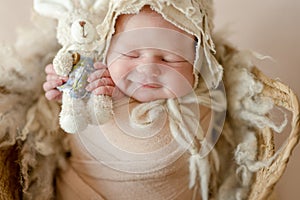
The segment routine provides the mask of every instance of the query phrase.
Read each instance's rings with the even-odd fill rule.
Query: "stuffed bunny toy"
[[[88,124],[102,124],[112,118],[112,102],[111,97],[103,95],[95,95],[84,90],[88,83],[87,78],[94,70],[93,63],[97,61],[98,53],[101,48],[100,41],[100,37],[97,33],[96,26],[101,24],[107,9],[108,0],[80,0],[79,2],[74,0],[34,0],[34,7],[35,11],[42,15],[53,18],[58,19],[57,34],[57,38],[62,47],[54,58],[53,63],[54,69],[59,76],[69,76],[68,81],[57,89],[63,91],[62,102],[62,109],[60,113],[60,124],[62,129],[69,133],[75,133],[84,130]]]

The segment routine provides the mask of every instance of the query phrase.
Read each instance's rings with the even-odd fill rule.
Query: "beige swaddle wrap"
[[[98,126],[90,126],[84,131],[78,135],[70,136],[70,143],[72,155],[70,159],[70,164],[67,169],[60,172],[57,182],[58,199],[107,199],[111,200],[115,199],[119,200],[126,199],[155,199],[159,200],[172,199],[200,199],[200,193],[194,190],[189,190],[189,154],[186,149],[181,146],[174,140],[169,128],[169,123],[167,118],[166,105],[166,101],[162,100],[156,101],[156,107],[151,106],[144,114],[148,115],[153,109],[157,109],[154,122],[144,127],[136,127],[130,122],[133,116],[128,115],[128,110],[134,109],[130,113],[134,113],[136,108],[147,107],[150,103],[142,104],[133,101],[129,101],[127,97],[120,102],[116,103],[114,107],[115,119],[104,125]],[[201,118],[201,123],[206,131],[210,119],[210,112],[208,108],[201,107],[203,114]],[[194,105],[191,109],[195,110]]]

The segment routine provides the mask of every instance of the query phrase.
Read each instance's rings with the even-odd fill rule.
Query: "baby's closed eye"
[[[174,63],[185,62],[189,62],[187,60],[183,59],[179,59],[167,58],[163,58],[162,61],[170,63]]]
[[[149,52],[146,50],[139,52],[141,51],[137,51],[133,50],[135,51],[123,52],[117,52],[122,58],[131,60],[132,59],[140,59],[138,58],[144,59],[151,58],[157,61],[161,61],[167,63],[179,63],[188,62],[186,59],[178,55],[170,53],[164,53],[166,52],[161,53],[159,50],[159,53],[153,52],[150,50]]]
[[[170,55],[162,57],[162,61],[170,63],[175,63],[188,62],[187,60],[182,57],[175,55]]]
[[[123,56],[129,58],[139,58],[139,54],[130,52],[128,53],[119,53]]]

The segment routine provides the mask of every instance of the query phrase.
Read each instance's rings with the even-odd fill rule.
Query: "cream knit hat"
[[[198,42],[196,48],[196,54],[194,64],[194,69],[196,80],[195,86],[196,88],[199,72],[204,77],[209,88],[213,88],[217,87],[222,78],[223,69],[216,60],[213,54],[215,50],[214,44],[212,40],[211,33],[213,26],[213,21],[212,0],[190,0],[186,1],[176,0],[111,0],[109,3],[108,13],[102,24],[97,27],[97,31],[102,38],[104,44],[104,59],[105,57],[113,34],[115,30],[115,26],[117,17],[122,14],[133,14],[138,13],[143,6],[148,5],[155,11],[163,16],[163,18],[179,28],[196,37]]]

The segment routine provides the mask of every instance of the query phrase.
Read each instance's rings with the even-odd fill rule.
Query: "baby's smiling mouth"
[[[160,84],[152,83],[148,83],[144,84],[146,83],[142,84],[144,83],[141,84],[143,88],[153,88],[153,89],[157,88],[161,88],[162,86]]]
[[[141,77],[139,75],[133,76],[134,75],[130,75],[127,77],[127,81],[128,80],[137,86],[137,87],[142,88],[155,89],[162,88],[163,86],[161,82],[155,78]]]
[[[163,87],[161,83],[160,83],[156,80],[151,80],[153,79],[149,80],[150,79],[143,80],[145,79],[141,80],[130,78],[128,78],[129,82],[130,80],[131,82],[139,85],[139,87],[146,88],[153,88],[151,89],[159,88]]]

